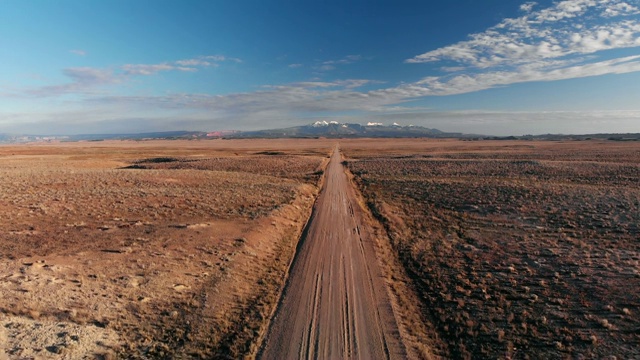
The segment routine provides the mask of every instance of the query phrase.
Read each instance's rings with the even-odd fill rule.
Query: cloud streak
[[[75,49],[68,51],[71,53],[80,56],[86,56],[87,54],[88,53],[84,50],[76,49]]]
[[[316,71],[325,72],[329,71],[334,70],[339,66],[352,64],[362,60],[362,55],[348,55],[343,58],[335,60],[329,60],[321,62],[320,64],[313,67]]]
[[[63,73],[70,81],[64,84],[45,86],[34,89],[27,90],[25,95],[40,97],[44,97],[57,96],[69,94],[94,94],[97,87],[106,85],[122,83],[133,77],[140,76],[149,76],[157,74],[161,72],[176,71],[181,72],[196,72],[206,68],[216,68],[223,62],[242,63],[241,59],[217,55],[211,55],[194,58],[154,64],[125,64],[117,67],[109,68],[99,68],[81,67],[64,69]]]
[[[364,92],[358,91],[361,87],[379,83],[374,81],[359,79],[348,79],[329,82],[313,81],[266,87],[262,90],[258,91],[220,95],[196,94],[173,94],[162,96],[106,96],[89,99],[89,103],[99,105],[124,104],[154,108],[173,109],[199,109],[209,111],[212,116],[236,116],[244,118],[248,116],[267,113],[272,114],[276,113],[282,116],[296,116],[305,117],[311,114],[329,114],[333,112],[370,112],[377,113],[390,111],[392,105],[393,111],[409,110],[398,105],[406,100],[407,93],[400,91],[372,91]]]
[[[459,75],[451,78],[433,77],[428,77],[406,87],[415,89],[417,96],[439,96],[459,94],[478,91],[512,84],[537,81],[553,81],[612,74],[622,74],[640,71],[640,56],[631,56],[581,65],[560,67],[552,70],[539,64],[532,64],[528,66],[522,66],[513,71],[495,71],[469,75]]]
[[[195,58],[178,60],[171,62],[165,62],[157,64],[126,64],[121,66],[120,69],[125,75],[140,75],[145,76],[157,74],[157,73],[167,71],[195,72],[205,68],[215,68],[220,66],[220,63],[225,62],[241,63],[242,61],[237,58],[232,58],[220,55],[211,55],[209,56],[203,56]]]
[[[96,87],[104,85],[118,83],[122,81],[123,77],[117,74],[112,70],[108,69],[100,69],[85,67],[71,68],[63,70],[63,74],[72,81],[64,84],[47,86],[29,90],[25,93],[29,96],[42,97],[55,96],[67,94],[91,94]]]
[[[193,94],[174,94],[163,96],[107,96],[91,99],[90,102],[100,104],[125,104],[168,109],[200,109],[210,111],[217,116],[236,116],[241,117],[265,113],[277,113],[283,116],[306,116],[313,114],[341,112],[382,113],[402,111],[409,111],[411,107],[403,107],[401,104],[427,96],[445,96],[465,93],[518,83],[534,81],[553,81],[615,73],[619,74],[640,71],[640,55],[560,68],[550,71],[533,66],[517,71],[497,71],[471,75],[464,74],[448,78],[436,77],[428,77],[416,82],[393,87],[367,91],[358,91],[365,85],[377,84],[373,81],[360,79],[351,79],[328,82],[304,82],[275,86],[268,86],[259,91],[221,95]]]

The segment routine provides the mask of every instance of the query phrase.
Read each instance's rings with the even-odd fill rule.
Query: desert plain
[[[304,252],[305,230],[324,185],[329,158],[337,151],[344,169],[357,201],[350,204],[368,232],[364,242],[373,277],[383,285],[379,308],[387,308],[398,343],[402,350],[381,352],[385,357],[525,359],[532,358],[640,358],[640,143],[615,141],[475,141],[420,139],[336,139],[221,140],[171,140],[44,143],[0,146],[0,359],[249,358],[261,356],[274,315],[282,312],[291,263]]]

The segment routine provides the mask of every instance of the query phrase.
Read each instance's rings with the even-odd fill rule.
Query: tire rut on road
[[[338,147],[336,147],[327,167],[324,186],[291,266],[287,282],[258,357],[262,359],[309,359],[324,358],[385,359],[405,358],[405,354],[386,289],[386,285],[381,275],[372,240],[368,238],[369,231],[363,222],[355,191],[347,178]]]

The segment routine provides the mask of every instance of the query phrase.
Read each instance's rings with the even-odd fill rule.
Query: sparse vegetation
[[[140,143],[112,142],[0,148],[0,181],[4,184],[0,190],[0,286],[3,290],[0,302],[1,344],[0,351],[12,358],[51,356],[143,358],[238,358],[252,353],[277,300],[284,273],[294,252],[298,238],[312,205],[329,148],[320,151],[307,145],[300,156],[284,142],[285,154],[255,155],[256,149],[245,146],[246,142],[219,142],[197,144],[172,142],[170,147],[157,147],[158,142]],[[40,335],[29,328],[56,329],[73,329],[73,339]]]
[[[456,358],[555,358],[572,357],[601,358],[611,354],[625,359],[640,356],[637,346],[640,317],[628,309],[639,306],[640,298],[634,289],[640,288],[640,248],[638,243],[640,216],[640,148],[636,143],[625,146],[607,142],[559,143],[531,143],[525,148],[502,147],[490,142],[465,146],[457,142],[392,143],[384,153],[372,151],[365,143],[344,145],[346,155],[358,156],[349,165],[374,212],[384,222],[398,256],[411,276],[426,310],[422,320],[434,324],[450,355]]]
[[[286,270],[311,207],[333,142],[322,140],[247,140],[200,142],[100,142],[0,147],[0,274],[0,340],[9,359],[41,355],[110,358],[235,358],[254,354],[277,299]],[[636,288],[640,288],[640,166],[639,143],[595,141],[563,142],[400,140],[341,140],[346,162],[372,213],[383,223],[392,245],[385,251],[385,271],[397,304],[407,304],[417,294],[416,314],[397,309],[414,352],[460,358],[489,358],[638,357],[639,303]],[[400,265],[409,279],[391,271]],[[42,334],[60,328],[61,337]],[[412,292],[405,295],[407,279]],[[33,346],[36,335],[42,343]]]
[[[321,158],[305,156],[287,155],[281,152],[271,152],[260,152],[260,155],[249,155],[240,157],[188,158],[175,159],[171,158],[157,158],[143,159],[135,162],[132,167],[138,169],[179,169],[183,170],[190,169],[220,171],[226,171],[240,173],[244,173],[259,174],[292,179],[306,182],[315,183],[317,182],[321,173],[316,171],[322,166]]]

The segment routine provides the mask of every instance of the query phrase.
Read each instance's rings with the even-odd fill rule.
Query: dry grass
[[[11,358],[73,355],[78,357],[181,358],[242,357],[252,353],[277,298],[284,274],[295,249],[299,234],[310,211],[330,146],[322,142],[303,144],[277,141],[115,142],[34,145],[0,147],[0,264],[0,322],[6,329],[0,350]],[[14,330],[26,327],[74,329],[74,338],[63,343],[59,337],[36,336],[38,332]],[[183,167],[151,168],[162,163],[144,160],[161,157],[182,159]],[[131,169],[127,166],[148,164],[150,169]],[[102,340],[99,348],[81,347]]]
[[[278,295],[281,282],[314,199],[326,157],[335,140],[251,140],[108,142],[0,146],[0,342],[9,358],[52,356],[146,358],[238,358],[253,354]],[[382,241],[377,246],[387,270],[400,266],[407,275],[387,273],[405,329],[403,335],[416,354],[490,358],[639,357],[640,299],[634,289],[640,288],[640,208],[640,146],[636,143],[589,141],[585,142],[463,141],[411,139],[389,140],[341,140],[349,165],[372,212],[382,221],[391,240],[391,249]],[[65,336],[40,336],[36,329],[67,329]],[[406,292],[407,284],[417,291],[417,295]],[[430,349],[419,348],[429,338]]]
[[[347,156],[354,154],[361,159],[348,162],[373,211],[384,221],[398,255],[417,286],[426,310],[423,320],[434,325],[452,357],[529,358],[551,358],[574,357],[600,358],[612,354],[622,358],[638,358],[639,297],[633,289],[640,288],[640,248],[638,243],[640,216],[640,145],[602,142],[561,143],[493,142],[468,143],[448,141],[428,142],[423,141],[382,144],[374,149],[362,142],[342,144]]]
[[[189,169],[258,174],[291,179],[316,184],[322,174],[323,158],[317,157],[293,155],[288,155],[278,152],[269,152],[266,156],[263,151],[260,155],[249,155],[240,157],[234,156],[206,158],[201,157],[179,158],[158,157],[138,160],[129,168],[142,169],[179,169],[184,170]]]

